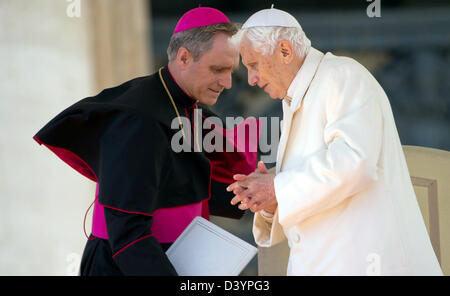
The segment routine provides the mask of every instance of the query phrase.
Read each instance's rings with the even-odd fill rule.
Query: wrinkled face
[[[248,84],[252,86],[256,85],[264,90],[272,98],[276,98],[283,99],[286,95],[289,85],[285,84],[286,76],[286,69],[279,59],[276,51],[271,55],[262,55],[261,52],[255,50],[249,40],[244,37],[240,46],[240,51],[242,62],[248,71]]]
[[[191,61],[185,70],[184,78],[186,90],[190,96],[196,99],[201,103],[207,105],[214,105],[224,88],[229,89],[232,85],[232,80],[231,76],[232,72],[239,65],[239,54],[236,48],[229,43],[229,37],[227,34],[218,32],[214,38],[213,43],[210,49],[202,55],[198,61]]]

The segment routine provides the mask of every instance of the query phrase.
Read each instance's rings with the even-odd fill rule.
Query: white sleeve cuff
[[[275,214],[273,214],[266,212],[264,209],[260,211],[261,216],[267,221],[267,222],[272,223],[274,215]]]

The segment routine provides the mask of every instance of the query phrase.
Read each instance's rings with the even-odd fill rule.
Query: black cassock
[[[86,245],[81,262],[81,275],[177,275],[164,252],[195,215],[209,218],[209,214],[239,219],[244,213],[229,203],[234,194],[226,192],[225,188],[232,182],[232,175],[238,173],[248,174],[254,170],[256,165],[256,152],[251,152],[247,149],[243,152],[200,152],[188,151],[174,152],[171,146],[172,137],[181,131],[181,127],[171,128],[172,120],[178,117],[158,73],[134,79],[115,87],[104,90],[96,96],[83,99],[60,113],[39,131],[34,138],[39,144],[43,144],[78,172],[97,183],[97,191],[93,221],[93,230]],[[165,66],[161,74],[172,96],[180,115],[190,119],[192,126],[183,128],[190,147],[195,146],[193,120],[197,104],[180,89]],[[215,115],[205,107],[201,107],[203,117]],[[203,135],[208,133],[203,129]]]

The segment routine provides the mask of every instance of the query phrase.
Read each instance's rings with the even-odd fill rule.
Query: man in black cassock
[[[231,87],[231,72],[239,63],[238,51],[228,43],[229,37],[236,33],[237,29],[224,14],[213,8],[201,7],[189,11],[178,21],[168,49],[169,63],[153,75],[133,79],[118,86],[104,90],[97,95],[83,99],[60,113],[37,133],[34,138],[39,144],[43,144],[80,173],[97,183],[92,232],[88,239],[81,262],[81,275],[177,275],[175,270],[164,253],[196,215],[209,219],[209,214],[238,218],[244,213],[230,204],[232,194],[224,189],[233,182],[232,176],[236,173],[251,173],[256,165],[256,153],[244,152],[206,152],[197,146],[202,140],[194,123],[200,108],[204,117],[214,115],[206,108],[197,104],[213,105],[223,89]],[[188,151],[175,152],[173,148],[173,136],[181,133],[184,143],[193,148]]]

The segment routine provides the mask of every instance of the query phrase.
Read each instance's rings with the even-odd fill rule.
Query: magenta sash
[[[201,202],[184,206],[169,208],[158,209],[153,215],[153,223],[151,229],[153,235],[159,243],[173,243],[176,239],[196,216],[202,216],[203,210],[208,201],[207,199]],[[104,206],[99,203],[98,199],[99,187],[97,182],[93,216],[92,233],[97,238],[108,239],[107,230],[104,215]]]

